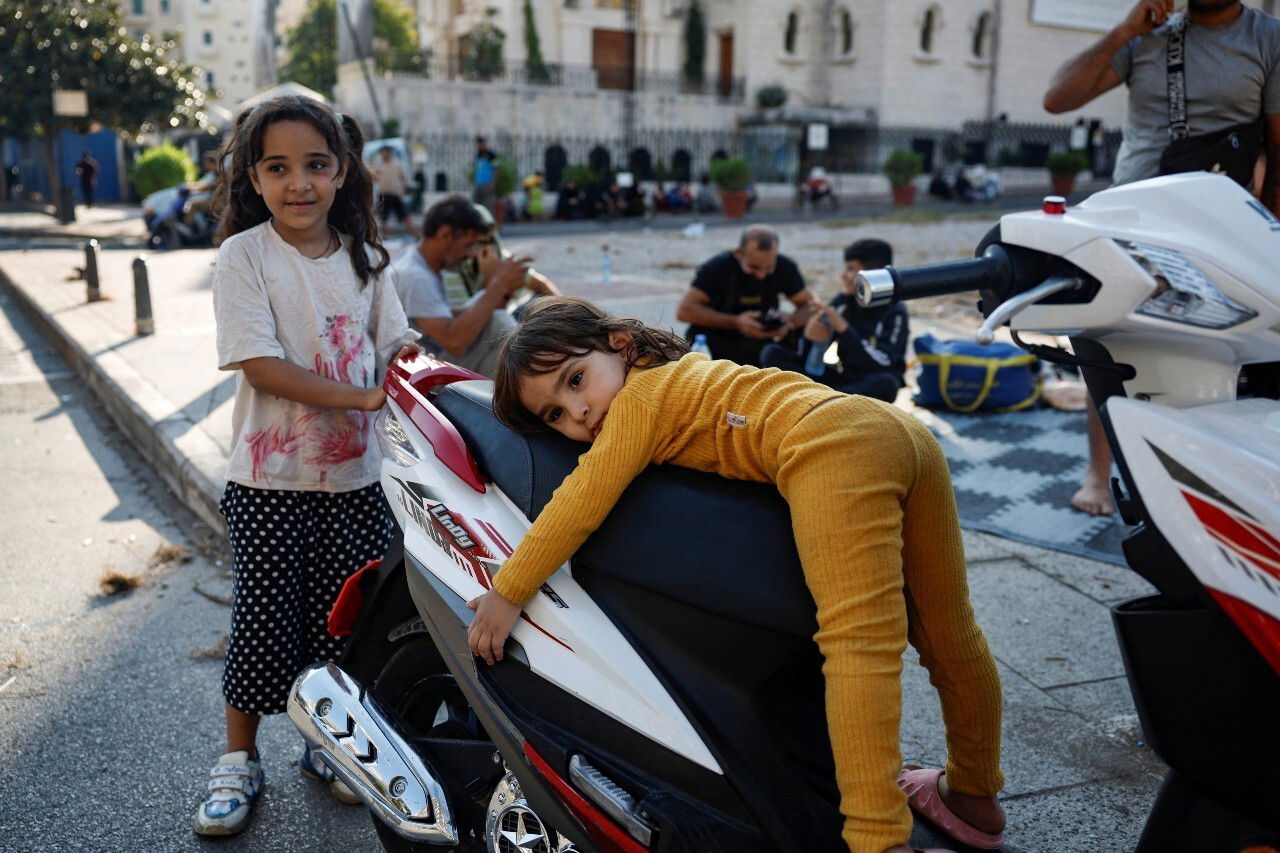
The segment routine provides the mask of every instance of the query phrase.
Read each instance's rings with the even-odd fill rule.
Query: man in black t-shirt
[[[779,237],[773,229],[762,225],[755,225],[743,230],[738,249],[721,253],[702,264],[677,308],[676,319],[690,323],[688,338],[692,341],[697,334],[705,335],[713,358],[722,358],[749,365],[759,365],[760,352],[767,342],[781,338],[795,328],[802,328],[817,305],[812,293],[806,287],[798,266],[789,258],[779,254]],[[778,314],[779,295],[785,296],[797,308],[790,315]]]

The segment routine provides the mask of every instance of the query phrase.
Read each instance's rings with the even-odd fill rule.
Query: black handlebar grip
[[[998,289],[1006,285],[1014,276],[1013,266],[1005,250],[1000,245],[992,245],[981,257],[904,269],[889,267],[859,273],[856,282],[856,299],[862,307],[872,307],[907,300],[963,292]]]

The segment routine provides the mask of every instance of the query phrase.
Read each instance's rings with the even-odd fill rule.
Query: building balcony
[[[625,65],[583,65],[550,63],[532,66],[525,61],[460,55],[428,58],[417,67],[397,69],[393,73],[398,77],[418,77],[441,82],[483,83],[492,85],[566,89],[577,91],[599,91],[634,92],[659,95],[707,97],[728,104],[741,104],[744,100],[744,78],[709,74],[700,79],[690,77],[679,71],[640,69]]]

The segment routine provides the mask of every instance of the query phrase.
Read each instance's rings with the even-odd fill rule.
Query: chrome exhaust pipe
[[[401,736],[365,689],[333,663],[316,663],[305,669],[294,682],[288,703],[288,716],[318,757],[396,834],[410,841],[453,846],[458,843],[458,835],[443,788],[423,761]]]

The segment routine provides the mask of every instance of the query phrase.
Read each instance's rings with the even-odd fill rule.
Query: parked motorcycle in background
[[[498,666],[480,666],[467,647],[468,600],[482,594],[582,450],[557,434],[519,437],[493,419],[490,382],[425,356],[392,366],[385,383],[389,398],[374,427],[384,454],[381,482],[404,537],[382,560],[347,583],[331,617],[331,629],[352,634],[341,660],[304,670],[290,694],[289,716],[323,760],[363,799],[386,849],[519,851],[843,851],[831,749],[827,741],[813,603],[803,582],[785,504],[774,488],[670,466],[652,466],[634,482],[605,523],[527,605]],[[1125,544],[1127,559],[1159,592],[1113,608],[1134,699],[1149,743],[1172,768],[1142,837],[1140,850],[1237,851],[1280,842],[1280,503],[1280,224],[1229,179],[1198,175],[1163,178],[1104,191],[1071,211],[1057,198],[1042,211],[1005,216],[973,259],[917,269],[864,272],[860,297],[867,304],[968,290],[982,290],[986,339],[1000,326],[1070,335],[1074,353],[1032,347],[1044,358],[1078,364],[1108,426],[1122,475],[1117,507],[1134,529]],[[920,828],[913,844],[937,844]]]

